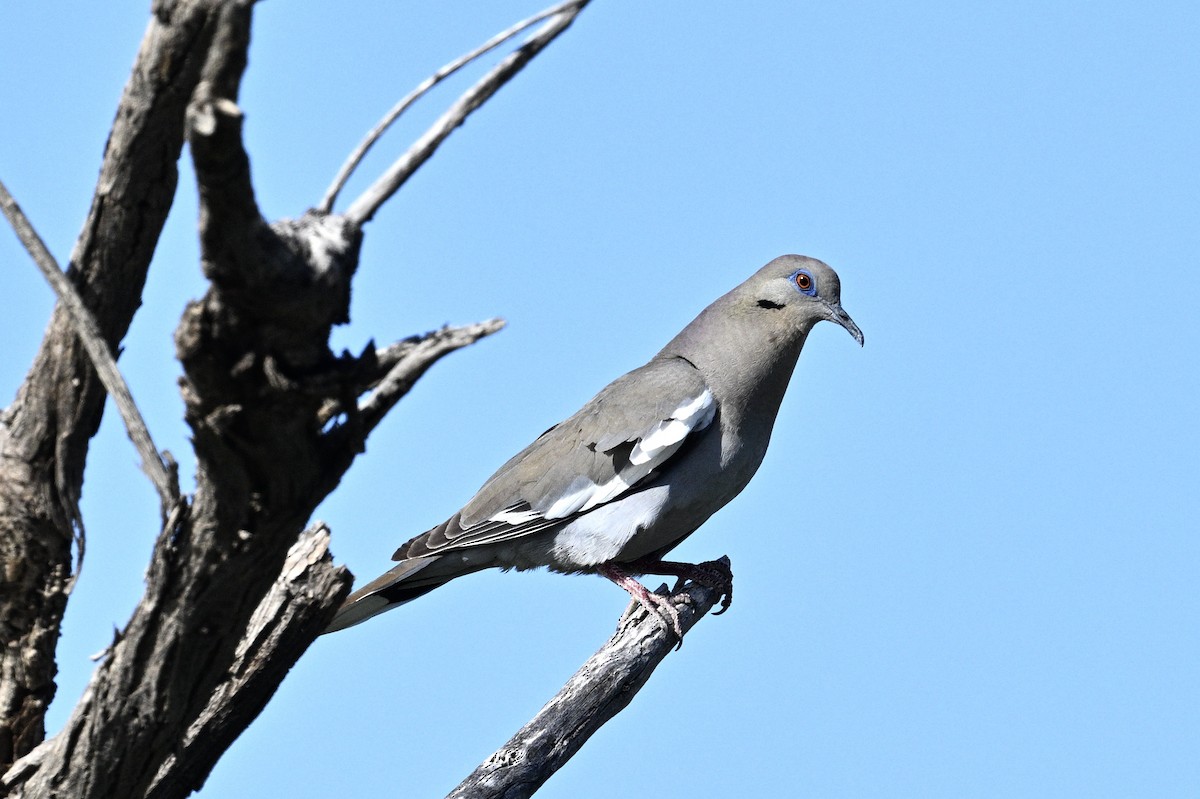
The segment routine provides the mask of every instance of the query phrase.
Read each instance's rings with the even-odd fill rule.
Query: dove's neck
[[[660,357],[681,356],[694,364],[704,377],[719,403],[724,421],[737,423],[755,416],[759,421],[757,426],[769,434],[807,335],[813,323],[782,316],[786,311],[765,309],[760,307],[719,307],[715,304],[708,308],[661,351]]]

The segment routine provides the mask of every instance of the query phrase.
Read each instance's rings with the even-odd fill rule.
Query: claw
[[[676,576],[677,580],[675,591],[679,590],[687,579],[721,593],[720,609],[712,615],[719,615],[725,612],[731,605],[733,593],[733,578],[730,561],[726,556],[716,560],[695,564],[668,561],[648,560],[632,561],[622,566],[628,573]]]
[[[731,604],[733,591],[731,566],[727,557],[698,564],[653,560],[633,561],[625,564],[607,563],[598,568],[601,574],[627,591],[634,598],[626,615],[633,610],[634,604],[639,605],[661,620],[666,628],[676,636],[678,641],[676,649],[682,646],[683,632],[678,610],[669,597],[650,592],[644,585],[633,577],[631,573],[675,576],[677,581],[673,591],[677,594],[688,580],[721,592],[720,607],[713,615],[719,615],[727,610]]]

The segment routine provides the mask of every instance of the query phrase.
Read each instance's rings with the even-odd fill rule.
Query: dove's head
[[[862,332],[841,305],[839,277],[833,269],[821,261],[801,255],[785,255],[772,260],[738,289],[747,292],[742,298],[760,313],[785,315],[791,318],[799,328],[806,331],[818,322],[824,320],[832,321],[846,329],[861,346],[864,341]]]

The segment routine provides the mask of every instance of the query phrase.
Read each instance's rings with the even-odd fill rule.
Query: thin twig
[[[345,215],[351,221],[360,226],[371,219],[378,210],[436,150],[445,139],[502,86],[570,25],[590,0],[578,0],[561,11],[551,14],[550,20],[537,31],[516,50],[505,58],[466,92],[379,178],[350,205]]]
[[[429,335],[407,351],[380,382],[373,392],[360,402],[358,410],[362,425],[362,435],[367,435],[374,429],[387,413],[411,388],[430,366],[446,354],[471,344],[501,329],[505,324],[504,320],[497,318],[461,327],[446,327]]]
[[[394,106],[364,138],[342,165],[316,209],[324,213],[330,213],[338,195],[370,149],[399,117],[435,86],[461,69],[538,22],[581,4],[581,0],[569,0],[538,13],[497,34],[474,50],[448,63],[422,82]]]
[[[128,386],[118,368],[96,320],[4,184],[0,181],[0,205],[20,240],[49,283],[75,325],[75,332],[89,356],[102,384],[114,401],[123,420],[129,437],[141,457],[143,470],[153,483],[159,495],[164,520],[179,499],[180,493],[175,469],[161,456],[137,407]]]

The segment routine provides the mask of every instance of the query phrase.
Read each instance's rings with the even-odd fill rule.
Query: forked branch
[[[371,219],[378,210],[437,149],[444,140],[474,112],[560,34],[566,30],[590,0],[577,0],[553,8],[542,14],[549,16],[549,21],[539,29],[522,45],[498,64],[465,93],[379,178],[350,205],[345,215],[353,223],[360,226]]]
[[[430,366],[446,354],[471,344],[482,338],[498,331],[505,325],[504,320],[496,318],[469,325],[458,327],[446,327],[425,337],[395,363],[372,393],[361,401],[358,410],[362,417],[364,434],[374,429],[387,413],[411,388]]]
[[[568,0],[532,16],[497,34],[474,50],[446,64],[422,82],[394,106],[364,138],[343,164],[315,210],[324,213],[330,213],[338,195],[368,152],[394,122],[418,100],[438,84],[458,71],[530,27],[545,19],[586,3],[579,0]]]

